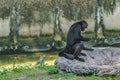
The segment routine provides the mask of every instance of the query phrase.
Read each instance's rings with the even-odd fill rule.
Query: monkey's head
[[[87,28],[88,24],[87,22],[83,20],[84,21],[80,21],[81,29],[83,31]]]

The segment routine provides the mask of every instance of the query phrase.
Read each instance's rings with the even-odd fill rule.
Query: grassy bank
[[[119,80],[120,78],[120,76],[119,75],[115,76],[101,76],[103,77],[92,75],[79,75],[72,73],[64,73],[59,71],[56,67],[52,65],[53,66],[43,65],[33,65],[19,66],[15,66],[15,65],[14,63],[12,68],[5,68],[1,71],[0,72],[0,80]],[[106,40],[107,42],[108,43],[112,44],[112,46],[116,46],[120,47],[120,45],[118,43],[116,44],[113,42],[119,42],[120,40],[120,30],[107,30],[106,33],[106,38],[104,39],[99,39],[98,42],[97,46],[101,46],[101,43],[104,43]],[[37,39],[36,37],[31,38],[25,37],[21,37],[19,41],[24,44],[27,44],[31,46],[35,46],[42,45],[42,47],[45,43],[51,43],[49,42],[53,40],[48,36],[47,35],[47,39],[46,36],[41,39]],[[5,38],[0,39],[0,44],[1,46],[5,46],[9,44],[9,41],[6,36]],[[94,37],[94,33],[89,31],[84,33],[83,34],[83,35],[92,37],[92,38]],[[35,60],[39,58],[39,56],[37,56],[34,54],[34,58],[32,59],[31,56],[28,56],[28,54],[26,54],[25,57],[26,55],[25,60],[27,56],[28,60],[28,61],[35,59]],[[53,56],[51,57],[46,59],[52,60],[50,59],[54,58],[53,55],[51,53],[47,53],[51,55]],[[18,60],[19,62],[21,58],[22,60],[24,56],[20,57],[18,55]],[[106,46],[109,44],[104,44],[104,45],[102,44],[102,46]],[[9,62],[9,58],[8,59],[7,57],[6,62]],[[3,60],[2,58],[4,58],[2,55],[0,58]],[[90,42],[93,42],[94,44],[94,39]],[[19,54],[15,55],[15,58],[17,55]],[[7,56],[9,57],[11,58],[11,56]],[[11,62],[13,60],[10,60],[10,61]],[[30,55],[32,55],[33,56],[32,54],[29,54]],[[39,41],[39,45],[38,43]],[[91,43],[90,45],[92,45]],[[6,55],[5,56],[6,58]]]
[[[16,67],[9,69],[4,69],[4,70],[0,72],[0,80],[119,80],[120,78],[120,76],[101,76],[103,77],[92,75],[79,75],[72,73],[70,73],[60,72],[55,66],[51,65],[53,66],[49,66],[42,64],[40,65],[35,66],[33,65],[29,65]]]

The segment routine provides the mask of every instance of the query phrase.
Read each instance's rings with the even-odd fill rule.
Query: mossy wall
[[[113,15],[104,15],[104,19],[105,25],[107,29],[120,29],[120,7],[117,7]],[[31,28],[30,29],[30,33],[29,31],[29,27],[27,25],[23,24],[24,25],[21,25],[20,29],[19,33],[20,31],[20,35],[24,35],[25,36],[29,35],[29,34],[38,36],[40,32],[40,25],[38,24],[32,24]],[[0,19],[0,36],[7,36],[9,33],[9,19],[3,19],[5,20]],[[61,26],[64,32],[67,32],[71,24],[72,24],[76,21],[70,21],[61,16],[60,18],[61,24]],[[53,32],[53,25],[54,27],[52,20],[50,24],[48,24],[44,25],[43,29],[43,33],[47,33],[48,34]],[[87,30],[92,30],[93,32],[94,28],[94,17],[96,16],[92,15],[91,18],[85,20],[87,21],[89,25]]]

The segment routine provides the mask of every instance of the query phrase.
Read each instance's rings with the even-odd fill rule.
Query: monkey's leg
[[[80,57],[81,53],[83,55],[81,52],[83,49],[84,45],[81,43],[77,43],[79,44],[75,45],[75,50],[73,56],[74,54],[74,59],[78,60],[79,61],[85,62],[85,60],[81,58]],[[86,55],[85,54],[85,56],[86,56]]]
[[[79,43],[75,45],[74,48],[75,52],[74,50],[73,56],[77,57],[78,56],[80,55],[81,51],[82,51],[84,46],[83,45],[82,43]]]
[[[74,56],[70,54],[66,53],[62,53],[58,55],[61,57],[64,57],[68,59],[73,60],[74,58]]]

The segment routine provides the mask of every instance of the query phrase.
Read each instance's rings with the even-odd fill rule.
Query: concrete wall
[[[105,25],[107,29],[120,29],[120,7],[117,7],[114,13],[114,15],[104,15],[104,19]],[[7,36],[9,33],[9,19],[5,19],[4,21],[0,19],[0,36]],[[74,23],[74,21],[69,21],[64,18],[61,17],[60,20],[61,20],[61,24],[63,31],[67,32],[70,26],[70,25]],[[30,27],[31,35],[39,35],[40,27],[38,24],[32,24],[32,25],[31,29]],[[27,25],[22,25],[20,28],[20,34],[23,35],[29,35],[29,29]],[[50,33],[54,31],[52,30],[53,28],[53,24],[47,24],[49,25],[46,24],[43,28],[43,33]],[[95,16],[94,14],[91,18],[86,20],[88,22],[89,26],[88,25],[88,30],[93,30],[94,28],[94,16]]]

